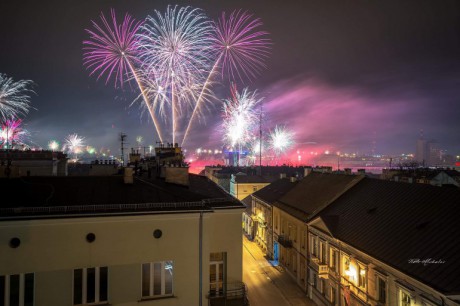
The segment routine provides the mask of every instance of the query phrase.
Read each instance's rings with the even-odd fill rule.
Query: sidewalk
[[[264,258],[264,254],[255,242],[249,241],[243,234],[243,246],[250,252],[253,257],[259,261],[259,264],[264,273],[281,293],[289,303],[290,305],[307,306],[317,306],[314,302],[310,300],[289,274],[281,266],[273,267],[269,261]]]

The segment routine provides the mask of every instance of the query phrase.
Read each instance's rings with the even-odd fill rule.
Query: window
[[[324,297],[326,294],[327,289],[326,280],[322,278],[320,281],[321,287],[321,292]]]
[[[330,295],[330,301],[332,305],[335,305],[336,301],[336,288],[335,288],[331,286]]]
[[[312,249],[312,254],[316,257],[318,257],[318,242],[317,238],[313,236],[311,242],[312,240],[312,246],[311,251]]]
[[[312,280],[311,285],[312,283],[313,288],[317,289],[317,278],[315,273],[313,271],[311,274]]]
[[[338,251],[332,248],[330,248],[330,256],[329,265],[331,269],[332,270],[336,272],[337,272],[338,260]]]
[[[73,294],[73,304],[77,305],[104,302],[108,300],[108,267],[96,267],[92,268],[74,269],[73,285],[74,289]]]
[[[400,300],[399,305],[402,306],[411,306],[411,300],[410,295],[406,292],[400,289],[399,291],[400,295],[399,293]]]
[[[224,288],[226,284],[226,275],[225,271],[226,267],[226,252],[219,252],[215,253],[211,253],[210,256],[210,296],[219,296],[224,294]]]
[[[322,264],[326,264],[327,260],[326,246],[327,248],[326,242],[320,242],[321,256],[321,262]]]
[[[380,277],[377,277],[377,284],[378,296],[377,294],[378,301],[382,303],[386,303],[386,284],[385,280]]]
[[[20,274],[12,275],[0,276],[0,306],[33,306],[34,302],[34,273],[28,273],[26,274]]]
[[[142,298],[148,297],[167,296],[173,294],[173,261],[162,261],[160,262],[148,263],[142,264]]]
[[[359,287],[365,288],[366,286],[366,271],[363,267],[359,266],[358,284]]]

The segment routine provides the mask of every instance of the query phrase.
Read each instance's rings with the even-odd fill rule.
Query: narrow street
[[[264,257],[264,255],[256,243],[250,241],[243,235],[243,280],[246,284],[248,288],[248,296],[251,306],[316,306],[316,304],[310,301],[289,275],[283,269],[273,267]]]

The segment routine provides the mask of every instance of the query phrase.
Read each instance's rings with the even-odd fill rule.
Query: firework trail
[[[223,118],[224,140],[230,147],[238,147],[239,150],[250,141],[254,133],[255,122],[257,122],[258,114],[255,109],[255,106],[262,101],[262,98],[258,98],[256,92],[250,92],[246,87],[241,93],[237,93],[236,86],[232,86],[232,98],[224,101],[223,112]]]
[[[276,126],[274,130],[269,134],[269,143],[270,147],[277,156],[278,156],[283,153],[290,148],[291,148],[294,143],[293,137],[294,133],[291,132],[286,129],[286,127],[282,126]]]
[[[29,147],[26,143],[30,137],[30,133],[26,129],[22,128],[22,119],[8,119],[1,125],[0,134],[0,142],[3,148],[14,148],[15,145]]]
[[[268,32],[257,30],[263,24],[259,18],[253,19],[251,13],[240,11],[233,11],[229,16],[224,12],[214,25],[215,29],[213,39],[212,46],[216,53],[214,57],[215,63],[210,71],[199,96],[185,132],[182,144],[184,143],[189,131],[195,115],[199,109],[208,87],[212,84],[210,81],[217,70],[220,69],[223,80],[226,76],[233,81],[237,79],[243,81],[244,78],[250,79],[255,77],[265,67],[264,60],[268,57],[271,41],[267,36]]]
[[[3,120],[7,120],[11,119],[20,115],[24,115],[28,113],[30,106],[30,94],[35,92],[29,88],[35,83],[29,80],[22,80],[15,82],[10,78],[5,75],[0,73],[0,115]]]
[[[138,36],[142,59],[145,64],[147,71],[153,70],[157,78],[162,79],[162,86],[170,97],[172,128],[172,138],[174,144],[176,140],[177,122],[177,113],[182,111],[184,104],[191,104],[190,96],[198,96],[194,93],[196,86],[203,77],[203,71],[207,71],[211,54],[212,35],[214,28],[202,10],[189,7],[168,6],[165,15],[156,10],[154,16],[148,16],[145,22],[141,27],[141,32]]]
[[[83,149],[84,145],[84,138],[79,136],[77,135],[79,134],[69,134],[65,140],[65,145],[64,143],[63,152],[67,149],[70,153],[74,153],[76,158],[78,153],[81,153]]]
[[[54,140],[51,140],[49,141],[47,146],[49,150],[54,151],[58,150],[58,149],[60,145],[58,141]]]
[[[111,23],[107,20],[102,12],[100,16],[102,26],[92,20],[93,30],[85,29],[90,36],[90,40],[83,41],[84,46],[84,65],[91,70],[90,75],[98,74],[97,79],[101,78],[105,74],[107,74],[106,85],[114,74],[115,80],[115,88],[118,84],[122,88],[125,81],[134,78],[141,92],[142,97],[149,112],[161,142],[162,140],[161,131],[155,114],[148,100],[148,96],[142,84],[139,72],[135,69],[135,65],[139,65],[139,52],[136,33],[142,25],[142,22],[136,22],[130,15],[126,14],[121,25],[117,23],[115,11],[111,9]]]

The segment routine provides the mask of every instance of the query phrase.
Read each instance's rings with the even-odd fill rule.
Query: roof
[[[334,237],[387,264],[447,295],[460,295],[460,238],[458,234],[460,230],[460,190],[456,188],[437,187],[423,184],[409,184],[365,178],[318,214]],[[421,264],[409,263],[410,259],[428,259],[445,261],[441,264]]]
[[[306,220],[312,217],[323,208],[329,204],[335,199],[363,178],[363,176],[325,173],[312,172],[296,184],[294,188],[290,189],[286,194],[278,199],[274,204],[294,216],[302,220]]]
[[[241,200],[241,201],[246,207],[245,211],[248,216],[249,214],[249,217],[252,213],[252,199],[251,195],[250,195]]]
[[[272,204],[281,197],[294,187],[299,181],[291,182],[289,178],[282,178],[284,179],[279,179],[257,191],[252,194],[255,197],[263,201],[268,204]]]
[[[233,176],[233,179],[239,184],[243,184],[248,183],[246,184],[257,183],[269,183],[274,182],[277,178],[274,176],[269,176],[249,175],[243,174],[241,175],[237,174]]]
[[[0,217],[16,215],[32,215],[39,214],[36,208],[55,207],[70,207],[65,213],[75,213],[88,212],[85,207],[93,207],[94,215],[101,211],[105,214],[112,212],[107,210],[110,205],[117,213],[135,210],[146,212],[159,210],[164,211],[229,208],[244,208],[243,204],[233,198],[205,177],[190,174],[189,178],[190,186],[186,187],[167,183],[160,179],[135,178],[133,184],[123,184],[123,176],[104,176],[32,177],[25,177],[13,179],[0,179],[0,191],[2,195],[2,204],[0,208]],[[47,209],[48,213],[60,211],[54,209]]]

